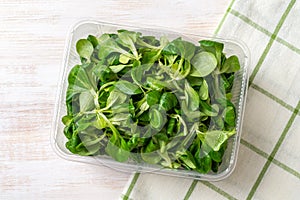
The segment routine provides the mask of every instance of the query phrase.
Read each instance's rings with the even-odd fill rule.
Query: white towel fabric
[[[213,199],[299,199],[300,185],[300,63],[300,1],[292,0],[233,0],[230,5],[224,17],[216,31],[217,35],[227,38],[236,38],[243,41],[248,45],[251,54],[250,79],[242,136],[237,165],[232,175],[223,181],[216,182],[196,181],[147,173],[143,174],[134,174],[124,190],[121,199],[150,200]]]

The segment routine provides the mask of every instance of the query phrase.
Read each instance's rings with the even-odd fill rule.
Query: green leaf
[[[177,123],[175,118],[170,118],[168,122],[167,130],[167,134],[169,135],[173,135],[174,133],[174,131],[176,123]]]
[[[163,50],[162,54],[165,56],[167,62],[165,62],[166,67],[163,65],[160,66],[165,69],[166,72],[170,75],[172,79],[179,80],[183,79],[184,78],[189,75],[191,68],[190,61],[193,56],[194,56],[196,47],[195,46],[195,45],[187,41],[182,40],[181,38],[178,38],[167,44]],[[179,57],[180,56],[179,60],[175,60]]]
[[[161,163],[162,166],[170,168],[173,168],[172,162],[169,155],[167,151],[161,152],[160,150],[158,153],[163,159],[163,161]]]
[[[138,53],[136,47],[135,48],[135,43],[137,39],[140,34],[139,33],[125,30],[123,31],[118,33],[119,38],[118,43],[119,43],[124,46],[129,48],[130,50],[137,60],[139,59]]]
[[[110,122],[114,124],[115,123],[120,124],[119,122],[128,120],[130,118],[130,114],[128,113],[118,113],[114,115],[110,118],[109,117]]]
[[[212,47],[221,46],[225,46],[223,44],[215,41],[209,40],[202,40],[198,42],[201,44],[201,47]],[[219,48],[222,50],[223,50],[223,47]]]
[[[91,110],[95,108],[94,100],[94,96],[88,91],[84,92],[82,92],[79,96],[80,111],[82,112]]]
[[[185,93],[186,103],[188,107],[191,111],[196,111],[199,107],[199,96],[197,92],[191,87],[187,81],[185,81],[185,91],[184,91]]]
[[[112,80],[116,79],[117,76],[116,75],[110,68],[105,65],[99,64],[98,64],[93,68],[93,72],[100,80],[100,81],[104,83],[109,82]]]
[[[107,124],[105,120],[98,114],[97,113],[95,121],[92,122],[92,125],[96,128],[100,130],[101,130],[107,127]]]
[[[199,104],[200,102],[200,111],[206,115],[209,116],[217,116],[219,112],[219,108],[217,104],[210,105],[204,101],[200,101]]]
[[[221,69],[221,73],[229,73],[236,72],[240,69],[240,65],[238,57],[234,55],[235,56],[231,56],[225,60],[225,62]]]
[[[65,137],[66,135],[66,138],[70,140],[71,139],[75,129],[74,124],[75,123],[70,123],[70,124],[65,126],[64,128],[64,132],[63,130]]]
[[[182,147],[181,145],[184,138],[183,134],[182,133],[178,133],[177,135],[171,138],[170,137],[170,142],[168,142],[168,144],[166,146],[166,150],[168,150],[172,151],[178,149]]]
[[[146,101],[146,97],[144,96],[142,99],[136,102],[135,107],[140,110],[136,115],[136,117],[141,116],[139,115],[143,114],[144,111],[148,110],[150,106],[148,105]]]
[[[136,84],[140,86],[144,85],[143,84],[142,82],[143,76],[145,72],[146,70],[147,72],[148,67],[144,65],[142,65],[140,66],[134,67],[131,71],[131,76],[133,80],[135,83]]]
[[[227,124],[231,126],[235,126],[235,118],[236,120],[235,111],[234,109],[231,105],[230,107],[226,107],[223,112],[224,120]]]
[[[208,75],[213,72],[217,65],[217,60],[215,56],[211,53],[207,52],[201,52],[197,54],[196,54],[191,61],[192,66],[192,70],[190,75],[193,76],[200,77],[204,77]]]
[[[91,35],[90,34],[87,38],[87,40],[91,42],[94,48],[96,48],[99,44],[98,40],[95,36]]]
[[[160,99],[159,106],[160,109],[165,109],[163,110],[168,111],[175,107],[177,104],[178,103],[177,98],[174,94],[169,92],[164,92],[166,93],[163,93]]]
[[[96,115],[94,113],[92,114],[87,114],[83,116],[80,118],[74,118],[74,119],[76,130],[77,131],[79,132],[84,131],[89,127],[92,126],[92,123],[95,119]]]
[[[124,139],[117,134],[113,134],[108,143],[105,149],[106,153],[116,160],[116,161],[120,162],[124,162],[128,160],[130,154],[129,149],[126,142],[125,143]]]
[[[93,45],[89,40],[85,39],[80,39],[76,44],[76,50],[80,57],[84,58],[89,61],[90,61],[90,58],[93,53],[94,49]]]
[[[186,152],[176,152],[176,153],[179,157],[179,159],[183,161],[183,162],[187,167],[191,169],[195,169],[196,167],[196,163],[193,156],[189,151],[184,151]]]
[[[141,36],[143,37],[138,37],[136,42],[137,44],[140,48],[151,49],[158,49],[159,47],[159,45],[160,41],[158,40],[153,36]]]
[[[219,150],[221,146],[229,137],[235,133],[235,131],[225,131],[217,130],[213,130],[205,133],[205,138],[203,142],[210,146],[214,151],[219,151]]]
[[[161,129],[162,127],[165,123],[164,117],[163,116],[161,112],[163,112],[156,109],[151,109],[150,112],[149,116],[150,118],[150,125],[155,129]]]
[[[134,106],[132,98],[130,98],[128,107],[129,111],[133,118],[134,116],[135,118],[135,106]]]
[[[97,134],[89,133],[87,134],[83,133],[81,134],[80,135],[81,142],[80,144],[76,146],[76,150],[77,150],[79,155],[86,156],[93,155],[97,153],[100,149],[102,145],[101,145],[100,141],[106,136],[104,135],[98,136]]]
[[[99,45],[101,45],[107,41],[109,39],[114,37],[110,34],[105,33],[103,34],[99,37],[97,39],[99,43]]]
[[[77,65],[73,67],[69,73],[68,80],[69,85],[74,85],[78,86],[79,89],[77,90],[82,91],[83,91],[87,89],[93,89],[93,88],[90,83],[89,78],[85,70],[82,66],[78,65]],[[81,88],[84,90],[80,90]]]
[[[149,92],[146,96],[146,100],[148,105],[150,106],[154,105],[159,103],[157,102],[159,102],[161,97],[161,93],[155,90],[153,90]]]
[[[109,108],[114,106],[115,105],[119,105],[125,102],[127,98],[127,95],[115,89],[111,91],[107,99],[106,106],[106,108]]]
[[[150,164],[156,164],[162,159],[160,155],[156,152],[151,152],[149,153],[141,153],[141,156],[143,160]]]
[[[113,71],[111,72],[118,73],[124,69],[124,68],[128,67],[132,67],[132,64],[124,65],[125,64],[122,64],[118,65],[112,65],[108,67]]]
[[[195,121],[196,119],[198,122],[201,116],[201,112],[199,110],[191,111],[191,110],[188,106],[186,101],[182,101],[181,104],[181,109],[183,113],[184,113],[186,118],[191,122]]]
[[[158,145],[153,143],[153,140],[149,140],[151,141],[147,144],[146,148],[143,148],[141,154],[142,159],[148,163],[152,164],[156,164],[157,163],[162,159],[157,152],[157,151],[159,148],[159,146]]]
[[[126,55],[128,57],[135,59],[135,57],[130,53],[126,50],[124,49],[120,46],[118,44],[115,40],[107,35],[103,34],[100,39],[100,46],[98,54],[98,56],[100,59],[104,59],[112,53],[118,53]]]
[[[212,161],[209,155],[208,154],[204,156],[201,156],[200,153],[197,153],[195,156],[195,161],[197,165],[197,169],[195,169],[201,173],[205,173],[204,174],[208,173],[211,169],[212,165]]]
[[[209,154],[209,155],[213,161],[218,162],[222,162],[222,160],[223,154],[221,152],[217,151],[211,151]]]
[[[182,40],[181,38],[177,38],[171,42],[164,48],[164,52],[171,53],[171,54],[175,54],[179,55],[185,59],[185,60],[190,61],[193,56],[194,56],[195,50],[196,49],[194,44],[187,41]]]
[[[223,120],[222,116],[219,115],[219,116],[212,117],[212,121],[216,129],[220,129],[220,130],[224,129],[224,118]]]
[[[203,40],[198,42],[200,43],[202,48],[203,48],[207,51],[213,53],[216,57],[219,65],[220,64],[221,64],[222,53],[224,46],[224,44],[214,41],[208,40]]]
[[[186,79],[192,87],[199,86],[201,86],[203,81],[203,78],[196,77],[188,76]]]
[[[115,85],[115,87],[119,89],[121,92],[129,95],[133,95],[142,93],[142,90],[135,84],[125,80],[119,80]]]
[[[222,73],[220,78],[221,84],[223,84],[226,92],[227,93],[226,96],[229,92],[230,94],[233,86],[234,79],[235,77],[234,78],[234,73],[226,74],[225,72],[223,75]],[[229,74],[229,78],[228,76]]]
[[[127,64],[131,58],[123,54],[121,54],[119,58],[119,62],[123,64]]]
[[[130,153],[129,151],[123,149],[125,146],[126,148],[126,143],[123,139],[122,142],[122,148],[114,144],[113,142],[109,141],[105,150],[107,153],[109,155],[117,161],[120,162],[126,162],[128,160]]]
[[[96,86],[94,80],[91,80],[87,74],[85,70],[82,66],[78,65],[76,65],[76,66],[72,68],[69,74],[68,79],[68,83],[69,83],[67,91],[67,98],[65,99],[69,100],[76,94],[83,92],[90,91],[95,91]]]
[[[199,92],[199,96],[201,100],[207,100],[209,96],[208,84],[207,83],[205,79],[203,79],[202,85],[200,87]]]
[[[66,115],[64,117],[63,115],[62,121],[64,125],[69,126],[73,120],[72,121],[73,117],[72,116]]]
[[[168,88],[168,84],[162,81],[156,79],[152,77],[147,77],[146,81],[148,86],[153,89],[156,90],[161,90],[166,87]]]
[[[78,135],[76,131],[75,133],[73,133],[71,137],[66,144],[66,148],[68,149],[73,153],[77,154],[79,152],[76,150],[76,146],[80,143],[80,137],[79,139]]]
[[[151,139],[147,145],[146,148],[144,148],[142,152],[147,153],[153,152],[159,149],[159,148],[158,144],[155,144],[152,139]]]
[[[136,148],[138,147],[139,143],[140,143],[138,134],[136,134],[132,135],[132,136],[127,143],[127,145],[130,151],[131,151]]]
[[[114,104],[111,108],[111,112],[112,114],[123,113],[129,113],[130,111],[130,99],[128,103],[128,101],[126,101],[123,103],[118,104],[114,103]]]
[[[142,63],[145,64],[155,63],[160,57],[161,56],[160,52],[161,54],[161,50],[157,49],[153,49],[155,50],[151,50],[145,51],[143,52]]]
[[[104,64],[108,66],[119,65],[123,63],[120,63],[119,58],[120,60],[120,55],[122,54],[116,53],[111,53],[106,59],[102,59],[100,63],[100,64],[104,65]]]

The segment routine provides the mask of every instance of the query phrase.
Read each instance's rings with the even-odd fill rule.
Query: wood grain
[[[88,0],[84,1],[75,0],[71,1],[61,0],[46,1],[32,0],[0,0],[0,199],[117,199],[126,184],[129,174],[114,171],[105,167],[100,167],[63,160],[55,154],[51,148],[49,139],[57,86],[66,36],[72,24],[80,20],[90,18],[108,22],[135,25],[150,25],[166,27],[179,31],[200,34],[211,34],[221,19],[230,0],[192,0],[188,1],[180,0],[126,1],[128,0],[92,1]]]

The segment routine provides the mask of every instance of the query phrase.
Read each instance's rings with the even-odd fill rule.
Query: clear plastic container
[[[145,28],[122,25],[111,24],[97,21],[86,20],[78,23],[72,28],[69,34],[65,51],[58,91],[51,135],[51,143],[56,153],[64,159],[92,164],[99,165],[104,165],[111,168],[126,172],[131,172],[135,171],[144,172],[150,172],[167,175],[202,180],[215,181],[223,179],[230,175],[234,168],[236,163],[241,134],[242,125],[248,82],[247,70],[249,63],[249,53],[247,47],[242,43],[238,41],[230,39],[225,39],[214,37],[205,37],[196,35],[179,33],[172,30],[164,30],[161,28]],[[142,161],[138,162],[130,159],[125,162],[119,162],[106,155],[82,156],[71,153],[66,147],[66,143],[68,140],[64,134],[64,129],[65,125],[62,122],[62,117],[66,115],[66,93],[68,85],[68,76],[71,69],[76,65],[80,64],[80,59],[76,51],[76,43],[79,39],[86,38],[91,34],[98,37],[105,33],[115,33],[119,30],[125,30],[140,32],[143,35],[154,36],[159,39],[163,35],[167,37],[170,41],[176,38],[180,37],[187,41],[196,44],[200,40],[213,40],[224,44],[224,52],[226,56],[236,55],[239,60],[241,68],[234,76],[234,81],[231,92],[233,96],[231,100],[235,107],[236,111],[236,120],[234,130],[237,132],[228,139],[227,146],[221,163],[217,172],[200,173],[194,170],[188,170],[183,168],[171,169],[163,167],[159,164],[150,164]],[[189,149],[190,143],[184,147]],[[179,102],[183,100],[178,97]],[[149,136],[153,136],[155,133]]]

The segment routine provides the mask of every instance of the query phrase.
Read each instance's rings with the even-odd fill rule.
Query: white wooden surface
[[[127,181],[129,174],[120,173],[107,168],[66,161],[57,156],[50,147],[50,131],[58,79],[67,32],[72,24],[82,19],[91,18],[109,22],[131,24],[138,26],[140,24],[162,26],[184,32],[199,33],[207,35],[212,33],[225,13],[230,0],[145,0],[141,1],[137,0],[132,1],[122,0],[99,1],[59,0],[48,1],[36,0],[0,0],[0,199],[118,199]]]

